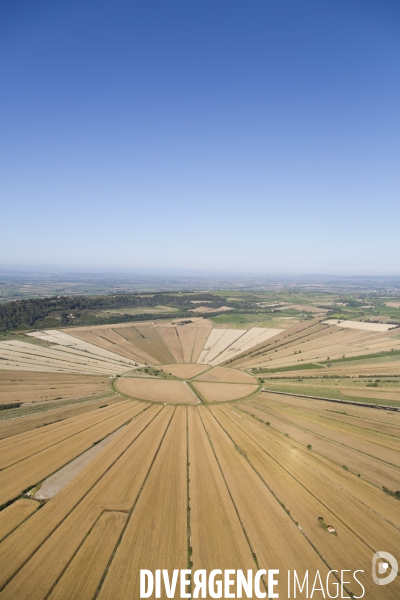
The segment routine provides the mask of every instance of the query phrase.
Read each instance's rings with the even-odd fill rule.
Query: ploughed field
[[[1,400],[5,405],[19,402],[22,406],[0,411],[0,599],[34,600],[135,600],[140,597],[139,570],[212,569],[279,569],[285,583],[286,572],[296,570],[302,580],[306,571],[319,572],[323,582],[330,570],[365,570],[357,576],[366,589],[365,598],[397,599],[400,595],[400,578],[378,590],[370,575],[372,554],[383,549],[397,556],[400,546],[400,503],[395,494],[400,488],[400,412],[373,407],[383,402],[365,392],[386,396],[386,405],[395,407],[399,344],[394,331],[372,331],[324,323],[321,316],[282,331],[254,328],[247,330],[214,328],[206,318],[184,325],[170,323],[155,327],[150,323],[35,333],[12,349],[8,345],[0,362]],[[347,386],[340,380],[339,390],[357,390],[353,405],[305,397],[330,393],[324,374],[347,375]],[[377,369],[385,364],[392,370],[373,387],[357,384],[367,365]],[[360,595],[360,586],[352,580],[343,595]],[[307,369],[296,370],[304,357]],[[312,598],[324,598],[322,591],[315,591]],[[302,398],[294,395],[304,383]],[[305,379],[294,386],[299,372]],[[314,377],[311,388],[305,376]],[[321,394],[304,393],[321,388]],[[306,598],[305,590],[296,597]]]

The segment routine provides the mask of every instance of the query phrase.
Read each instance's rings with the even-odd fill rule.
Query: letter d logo
[[[378,585],[386,585],[390,583],[394,580],[398,573],[398,565],[397,561],[394,556],[387,552],[381,551],[374,554],[372,562],[372,575],[374,583]],[[378,574],[382,575],[386,573],[389,567],[391,568],[391,572],[387,576],[383,577],[378,577]]]

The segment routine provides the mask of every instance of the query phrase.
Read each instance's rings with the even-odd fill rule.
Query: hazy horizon
[[[307,280],[332,278],[333,280],[342,279],[400,279],[400,273],[386,274],[372,273],[368,274],[350,273],[327,273],[285,272],[261,272],[225,270],[163,269],[101,269],[76,269],[65,267],[44,267],[38,266],[34,268],[9,268],[0,266],[0,276],[6,277],[11,276],[37,276],[50,277],[54,276],[85,277],[135,277],[150,278],[156,277],[197,278],[209,278],[246,279],[270,279],[276,281],[280,279],[292,279]]]

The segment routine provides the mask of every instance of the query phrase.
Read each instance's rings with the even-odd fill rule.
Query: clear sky
[[[0,267],[179,271],[263,274],[400,274],[400,2],[396,0],[71,0],[2,0],[0,7]]]

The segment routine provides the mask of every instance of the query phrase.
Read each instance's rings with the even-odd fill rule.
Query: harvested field
[[[183,569],[187,568],[188,548],[187,511],[187,489],[186,408],[177,407],[145,486],[126,529],[102,588],[99,598],[101,600],[120,598],[140,598],[140,585],[139,581],[140,569],[168,569],[170,573],[175,569]],[[138,540],[143,540],[145,544],[138,544]]]
[[[19,352],[22,365],[31,360],[35,369],[51,369],[42,373],[0,369],[3,396],[15,401],[21,393],[33,403],[0,412],[0,600],[94,600],[127,600],[139,598],[139,569],[217,569],[264,569],[297,570],[302,579],[306,570],[313,575],[318,568],[323,582],[329,570],[364,570],[359,575],[368,599],[378,598],[371,576],[371,556],[382,547],[396,557],[400,543],[400,503],[394,496],[400,482],[400,413],[292,396],[290,391],[314,391],[316,395],[334,394],[374,402],[400,402],[399,339],[394,331],[369,331],[325,325],[310,319],[273,335],[270,329],[222,324],[212,328],[210,321],[200,319],[186,325],[159,323],[78,328],[70,334],[53,330],[40,333],[40,343],[15,342],[2,349],[10,363]],[[136,371],[128,356],[151,357],[151,363],[178,379],[168,379],[155,369]],[[400,579],[384,588],[384,600],[397,600],[400,595]],[[349,576],[344,596],[360,596],[360,586]],[[260,392],[259,377],[264,379],[263,386],[289,391],[284,394]],[[89,339],[100,355],[82,349],[90,342],[74,336],[75,332]],[[109,378],[107,368],[121,368],[122,377]],[[369,369],[386,370],[388,377],[374,377]],[[50,392],[60,395],[63,388],[65,399],[56,402]],[[284,575],[278,592],[286,598]],[[276,372],[250,371],[259,365]],[[312,598],[323,600],[319,589]],[[306,593],[297,591],[297,598],[307,598]],[[181,598],[179,585],[173,597]],[[305,369],[293,370],[304,361]],[[167,598],[162,585],[160,597]],[[228,360],[228,366],[215,366]]]
[[[363,377],[351,378],[348,377],[326,378],[320,376],[296,378],[293,372],[292,377],[278,378],[275,379],[271,378],[265,380],[264,387],[266,391],[287,393],[295,395],[301,395],[319,398],[325,398],[348,402],[348,401],[365,402],[371,404],[378,404],[396,407],[400,408],[400,402],[398,395],[400,391],[399,386],[399,381],[384,378],[386,380],[379,379],[377,384]]]
[[[127,425],[122,434],[107,447],[101,457],[97,457],[88,468],[78,475],[75,481],[47,503],[33,518],[24,523],[22,527],[13,533],[12,538],[6,540],[0,547],[0,558],[3,568],[0,574],[0,587],[4,587],[5,583],[19,568],[43,543],[46,539],[66,517],[71,510],[78,506],[88,492],[104,475],[109,469],[114,467],[138,437],[144,432],[151,422],[160,413],[160,408],[153,405],[148,410],[143,412]]]
[[[195,377],[201,373],[207,372],[210,367],[207,365],[185,364],[174,364],[170,365],[162,365],[163,371],[181,379],[190,379]]]
[[[50,402],[50,400],[44,404],[36,403],[33,405],[25,405],[17,409],[12,410],[2,411],[0,423],[0,440],[27,431],[40,428],[66,419],[73,416],[83,414],[99,408],[103,408],[121,401],[122,397],[116,394],[103,396],[95,400],[91,398],[75,400]]]
[[[261,342],[253,346],[229,360],[229,363],[234,366],[238,366],[242,364],[247,366],[253,360],[259,357],[265,357],[272,351],[278,348],[289,345],[295,345],[313,337],[326,334],[327,325],[321,325],[319,320],[313,320],[310,322],[300,323],[283,330],[275,336],[275,340]]]
[[[341,321],[334,319],[325,321],[326,324],[339,326],[342,328],[358,329],[368,331],[384,332],[389,330],[395,328],[396,326],[392,324],[376,323],[371,323],[355,321]]]
[[[14,443],[15,447],[2,452],[2,463],[16,461],[8,467],[0,471],[0,505],[18,496],[24,490],[34,486],[39,482],[88,449],[96,442],[102,439],[123,425],[140,411],[144,409],[143,405],[137,407],[128,401],[125,405],[118,406],[118,412],[107,418],[104,416],[102,420],[83,431],[79,431],[80,427],[77,423],[75,433],[60,441],[57,432],[43,440],[37,439],[36,444],[37,451],[32,454],[32,448],[29,443],[29,455],[25,458],[21,458],[25,451],[19,443]],[[41,443],[44,447],[40,449]]]
[[[347,361],[370,356],[371,354],[378,360],[386,357],[380,353],[400,350],[399,340],[394,337],[391,332],[370,332],[353,329],[343,329],[325,326],[325,331],[320,331],[301,339],[290,340],[271,345],[262,356],[254,356],[237,364],[242,368],[255,368],[278,369],[293,367],[300,369],[307,368],[309,364],[317,362],[326,367],[328,362],[333,360],[334,367],[339,366],[340,362],[335,365],[335,361]]]
[[[197,382],[193,382],[193,386],[207,402],[228,402],[242,398],[256,392],[258,388],[258,385],[253,385],[237,383],[214,383],[195,381]]]
[[[143,343],[148,350],[148,353],[155,357],[160,363],[164,363],[173,362],[173,356],[161,333],[159,328],[155,327],[142,327],[138,326],[137,330],[142,337],[139,346],[144,348]]]
[[[147,362],[151,364],[156,360],[144,350],[136,345],[128,336],[126,331],[124,337],[120,336],[120,344],[115,344],[115,332],[109,328],[103,328],[105,329],[87,330],[80,329],[74,330],[74,337],[81,339],[106,351],[118,352],[124,355],[128,353],[130,361],[134,363],[136,362],[140,364]],[[141,337],[137,332],[133,334],[133,340],[141,339]]]
[[[238,453],[232,441],[226,434],[212,415],[208,409],[202,409],[201,416],[205,427],[212,442],[217,459],[249,540],[250,545],[260,564],[265,565],[273,564],[275,568],[283,572],[293,568],[303,573],[310,564],[317,565],[321,573],[326,575],[328,570],[323,562],[317,555],[291,519],[287,515],[281,505],[242,454]]]
[[[367,427],[363,427],[354,423],[348,425],[344,419],[335,419],[328,416],[317,415],[311,414],[306,411],[286,408],[279,409],[285,412],[285,419],[298,424],[305,420],[307,428],[317,432],[325,433],[339,442],[348,444],[348,437],[353,445],[355,444],[359,450],[365,449],[371,456],[386,457],[391,463],[400,465],[400,456],[395,453],[400,450],[400,439],[390,434],[386,436],[385,431],[379,432],[375,428]],[[273,394],[263,393],[261,398],[255,400],[256,404],[260,403],[268,406],[268,410],[275,410],[274,403],[276,399],[272,399]]]
[[[399,463],[399,455],[395,450],[382,447],[381,443],[385,444],[385,429],[389,435],[386,441],[400,439],[392,429],[392,425],[366,422],[364,426],[358,419],[346,419],[346,415],[327,412],[316,414],[312,411],[283,405],[278,401],[264,399],[264,393],[262,397],[239,404],[237,407],[251,415],[254,414],[264,422],[270,422],[272,427],[283,434],[287,434],[306,446],[310,444],[318,452],[341,466],[345,465],[354,473],[363,475],[362,477],[380,487],[384,485],[390,489],[397,487]],[[281,397],[286,400],[286,396]]]
[[[204,322],[202,327],[198,326],[196,333],[196,338],[193,349],[191,362],[194,363],[199,362],[199,357],[202,350],[210,333],[212,326],[208,322]]]
[[[0,541],[3,539],[16,528],[39,508],[40,504],[32,499],[23,498],[18,500],[0,512]]]
[[[224,329],[217,329],[215,328],[210,331],[206,341],[197,361],[199,363],[205,363],[206,361],[205,359],[207,355],[212,349],[213,347],[224,334],[228,330]]]
[[[28,335],[45,341],[50,343],[79,351],[82,351],[90,353],[106,359],[113,360],[130,364],[130,361],[125,359],[120,355],[112,350],[110,351],[81,340],[74,334],[79,333],[80,329],[74,329],[71,335],[58,330],[47,330],[39,332],[29,333]]]
[[[245,330],[235,329],[221,329],[214,331],[223,332],[222,334],[213,345],[210,344],[210,350],[203,356],[202,363],[216,363],[224,351],[235,343],[239,343],[239,339],[247,332]]]
[[[24,402],[40,402],[58,399],[76,398],[99,394],[103,392],[108,392],[111,390],[110,381],[106,376],[95,376],[75,374],[47,373],[41,373],[17,371],[2,371],[0,368],[0,403]]]
[[[177,332],[182,346],[184,363],[192,363],[192,358],[193,352],[196,339],[197,329],[196,327],[191,327],[188,326],[184,327],[178,327]]]
[[[98,520],[68,566],[48,597],[51,600],[87,600],[91,600],[94,596],[113,551],[124,528],[128,517],[128,513],[108,511],[101,514]]]
[[[363,388],[361,392],[352,388],[340,388],[340,392],[348,396],[358,396],[362,395],[362,397],[376,399],[377,401],[382,400],[389,400],[400,401],[400,390],[396,392],[389,390],[378,389],[372,390]]]
[[[323,498],[332,507],[341,505],[344,512],[346,511],[346,494],[350,494],[357,503],[363,506],[383,520],[382,528],[375,528],[374,533],[379,536],[386,530],[388,535],[392,540],[392,548],[395,548],[397,534],[391,527],[399,527],[400,509],[395,499],[385,494],[378,488],[354,474],[326,459],[314,452],[310,452],[306,447],[269,427],[246,417],[243,413],[238,413],[239,420],[247,419],[249,428],[261,428],[270,445],[268,452],[291,472],[296,474],[296,464],[298,469],[301,463],[308,466],[306,471],[314,471],[313,477],[317,480],[306,484],[309,489],[317,490],[317,481],[327,489],[326,495],[322,496],[322,488],[317,497]],[[368,531],[363,523],[363,515],[358,515],[355,522],[358,522],[365,538],[372,537],[372,533]],[[298,478],[305,471],[302,467],[298,472]],[[378,543],[384,544],[384,537],[379,537]],[[350,501],[348,511],[353,510],[354,506]],[[232,411],[237,412],[236,406]],[[338,486],[338,491],[333,490]]]
[[[252,554],[236,511],[214,453],[199,415],[198,410],[188,408],[189,428],[190,496],[191,531],[193,550],[193,570],[205,569],[209,571],[215,568],[223,569],[227,568],[247,570],[256,568]]]
[[[164,380],[137,378],[120,378],[117,383],[117,389],[123,393],[138,399],[147,400],[154,402],[161,402],[171,404],[195,404],[200,402],[188,385],[184,381],[168,380]]]
[[[135,405],[135,403],[124,400],[118,404],[99,410],[94,411],[83,416],[78,416],[67,419],[61,423],[55,423],[45,428],[40,428],[1,440],[0,445],[1,452],[0,467],[2,469],[21,460],[24,457],[30,456],[48,447],[54,443],[66,439],[116,415]]]
[[[64,467],[48,478],[44,480],[39,489],[33,496],[35,500],[48,500],[58,493],[68,484],[100,453],[122,430],[121,428],[116,431],[70,462]]]
[[[227,405],[222,407],[152,407],[139,414],[61,491],[11,533],[0,546],[0,561],[7,555],[4,572],[0,576],[3,598],[29,597],[35,600],[70,598],[92,598],[95,590],[99,589],[99,599],[138,597],[138,568],[186,568],[188,559],[188,525],[193,569],[231,568],[256,570],[255,556],[260,569],[271,564],[284,571],[295,568],[302,573],[307,569],[319,570],[324,578],[328,570],[320,555],[337,569],[365,569],[370,565],[371,548],[384,546],[394,553],[399,539],[398,531],[389,521],[400,522],[398,502],[364,480],[356,477],[320,454],[317,450],[311,452],[301,443],[247,415],[242,411]],[[331,537],[318,523],[320,515],[337,530],[338,536]],[[395,600],[400,588],[396,583],[386,598]],[[373,590],[370,578],[360,578],[370,594]],[[255,412],[259,410],[250,406],[252,399],[238,404]],[[357,596],[359,589],[352,584],[348,589]],[[288,406],[295,406],[295,399],[288,399]],[[317,415],[323,411],[315,400]]]
[[[232,344],[223,351],[212,364],[220,364],[226,361],[231,360],[236,356],[264,342],[269,339],[278,335],[282,332],[282,329],[268,329],[253,327],[247,331],[238,339],[236,343]]]
[[[356,377],[362,375],[371,377],[388,376],[400,377],[400,360],[392,359],[390,361],[383,358],[369,361],[357,361],[337,364],[333,363],[329,370],[329,375],[341,377],[350,376]],[[281,373],[277,371],[273,373],[274,380],[278,377],[303,376],[301,377],[316,376],[316,369],[293,369],[287,368]],[[264,372],[261,377],[270,378],[270,373]],[[322,377],[328,371],[320,371]]]
[[[122,373],[133,367],[134,363],[123,357],[116,359],[103,356],[85,350],[62,346],[45,347],[32,343],[17,341],[0,342],[0,369],[11,370],[75,373],[100,374],[109,374]]]
[[[357,569],[369,565],[370,559],[369,549],[357,538],[351,530],[343,526],[334,513],[328,510],[322,503],[300,484],[296,477],[288,473],[280,463],[274,460],[266,449],[268,441],[263,439],[262,430],[258,428],[254,429],[247,426],[247,422],[240,419],[228,409],[224,407],[212,409],[213,414],[218,422],[240,448],[245,451],[247,457],[270,487],[276,497],[293,513],[293,517],[310,536],[315,547],[319,549],[330,564],[340,564],[345,554],[350,568]],[[315,516],[323,514],[327,522],[332,524],[340,533],[340,538],[334,543],[320,526],[318,520]],[[294,502],[294,498],[301,501]]]
[[[260,420],[264,423],[270,422],[269,429],[279,432],[283,436],[289,436],[291,440],[299,443],[304,448],[311,444],[313,452],[341,467],[345,464],[350,472],[359,475],[365,481],[369,482],[381,489],[384,484],[389,489],[397,488],[399,473],[397,467],[383,462],[376,458],[359,451],[357,447],[351,447],[338,442],[320,432],[314,432],[296,423],[292,423],[277,415],[265,410],[262,406],[243,402],[236,405],[239,410]]]
[[[202,373],[195,377],[195,381],[199,381],[219,383],[241,383],[258,384],[257,380],[249,374],[239,371],[235,369],[220,367],[215,367]]]
[[[76,484],[67,486],[61,493],[52,499],[26,523],[24,530],[19,527],[15,535],[7,538],[6,543],[13,538],[12,552],[8,551],[7,567],[0,575],[0,582],[8,581],[10,572],[15,575],[2,593],[4,598],[28,597],[38,600],[45,597],[53,587],[64,570],[64,565],[71,561],[104,508],[116,511],[130,511],[145,481],[153,460],[172,415],[173,409],[167,407],[154,417],[143,430],[143,419],[139,428],[139,436],[133,441],[124,439],[125,445],[116,453],[118,437],[106,448],[107,459],[100,455],[92,464],[94,470],[90,472],[96,484],[93,488],[88,487],[88,475],[85,470],[77,477]],[[23,538],[23,548],[17,548],[23,534],[34,527],[35,539]],[[104,463],[111,460],[111,467],[108,471]],[[40,520],[43,525],[42,529],[38,529],[37,524]],[[72,512],[66,512],[73,501]],[[24,557],[30,559],[24,564]],[[46,532],[50,532],[50,537],[46,537]],[[33,554],[32,547],[37,549]],[[4,549],[9,545],[4,544]]]
[[[165,342],[177,363],[184,363],[184,357],[182,345],[180,339],[178,335],[177,328],[172,326],[170,327],[163,327],[159,329],[160,332]],[[174,362],[172,361],[166,361],[169,362]]]

